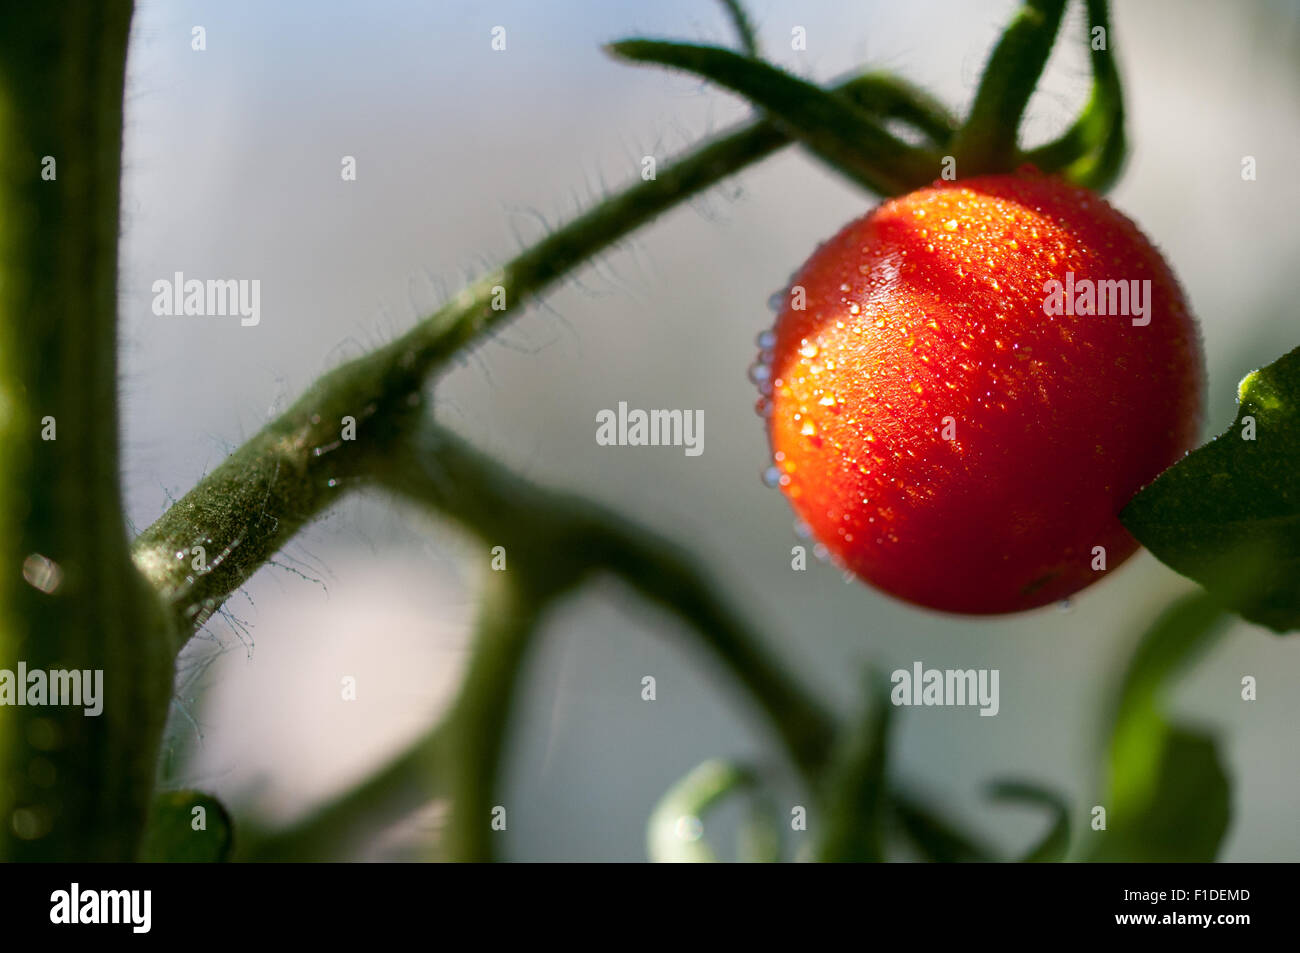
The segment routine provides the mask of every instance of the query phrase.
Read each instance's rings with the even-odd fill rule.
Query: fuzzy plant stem
[[[322,377],[287,411],[246,442],[139,536],[132,549],[137,565],[171,608],[180,637],[187,639],[218,607],[306,523],[376,466],[422,415],[421,389],[427,379],[522,309],[529,299],[666,210],[791,142],[776,126],[761,120],[700,146],[647,181],[618,193],[475,283],[399,339]],[[886,115],[921,122],[933,130],[948,128],[943,111],[902,82],[874,74],[847,81],[836,89],[849,99],[862,98]],[[348,420],[355,422],[350,441]]]
[[[1048,59],[1063,16],[1066,0],[1026,0],[999,40],[984,71],[966,122],[956,136],[954,148],[959,176],[964,177],[986,173],[1009,171],[1017,161],[1017,138],[1022,115]]]
[[[101,714],[88,716],[85,706],[17,706],[13,694],[0,709],[0,861],[131,860],[145,820],[161,731],[169,703],[174,641],[160,601],[132,565],[120,502],[115,321],[123,82],[132,5],[124,0],[88,0],[63,4],[20,4],[7,9],[0,35],[0,672],[28,671],[29,683],[9,686],[34,701],[30,672],[73,669],[92,694],[102,674]]]

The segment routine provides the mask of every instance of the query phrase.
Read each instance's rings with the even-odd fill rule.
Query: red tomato
[[[770,364],[770,435],[779,481],[798,515],[841,564],[885,592],[919,605],[952,612],[987,614],[1024,610],[1063,599],[1113,570],[1138,547],[1116,517],[1133,494],[1190,449],[1199,429],[1204,373],[1198,330],[1168,264],[1134,224],[1095,194],[1035,171],[943,183],[885,202],[820,246],[794,279],[776,324]]]

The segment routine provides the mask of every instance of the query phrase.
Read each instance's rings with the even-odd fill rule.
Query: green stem
[[[789,667],[766,652],[739,610],[719,595],[702,568],[686,551],[615,512],[592,504],[579,497],[540,487],[520,478],[446,430],[430,425],[416,440],[394,449],[377,478],[402,495],[428,503],[471,531],[490,546],[505,545],[509,566],[523,568],[535,588],[561,592],[583,575],[611,571],[632,588],[686,622],[768,718],[796,767],[810,784],[815,785],[828,758],[834,734],[833,719],[787,673]]]
[[[116,360],[116,287],[123,80],[132,5],[124,0],[86,0],[67,4],[23,4],[8,10],[0,39],[0,447],[0,670],[79,670],[89,691],[102,672],[102,715],[88,716],[83,706],[13,707],[13,697],[0,711],[0,860],[130,860],[142,831],[153,785],[156,754],[171,692],[172,638],[160,604],[132,567],[120,502]]]
[[[1004,172],[1016,167],[1017,139],[1021,118],[1049,56],[1062,18],[1066,0],[1026,0],[996,46],[984,71],[967,121],[957,135],[954,146],[958,175],[963,178],[984,173]]]
[[[833,90],[825,90],[768,64],[718,47],[643,39],[628,39],[608,45],[610,54],[634,61],[658,64],[703,76],[751,100],[825,162],[873,192],[885,196],[905,193],[933,179],[939,168],[939,157],[927,149],[915,147],[895,137],[873,116]]]
[[[889,734],[893,711],[889,698],[889,682],[881,675],[873,671],[867,682],[867,711],[859,724],[843,738],[826,780],[825,829],[819,845],[819,859],[826,862],[882,862],[885,858],[885,824],[888,801],[886,774]]]
[[[739,0],[721,0],[727,14],[736,32],[743,52],[750,57],[758,57],[758,45],[755,32],[747,14]]]
[[[687,554],[621,516],[572,495],[546,489],[519,478],[450,433],[430,426],[417,440],[394,451],[377,477],[400,496],[431,506],[490,546],[504,546],[507,570],[492,579],[519,574],[536,610],[596,571],[610,571],[688,623],[746,697],[764,713],[809,786],[816,789],[834,738],[834,724],[819,704],[786,674],[787,667],[769,655],[736,608],[715,595],[704,574]],[[344,850],[368,829],[414,809],[437,794],[457,787],[463,803],[476,804],[474,820],[482,820],[500,749],[510,661],[524,653],[523,616],[514,613],[515,630],[492,620],[497,596],[484,599],[490,627],[504,634],[490,635],[476,653],[453,713],[367,781],[283,831],[257,835],[242,855],[253,860],[296,859],[304,849],[313,857]],[[482,856],[488,831],[481,829],[453,835],[456,856]],[[466,748],[454,739],[461,730],[476,732],[473,711],[493,726]],[[487,777],[457,777],[468,757]]]
[[[768,122],[756,122],[701,146],[659,172],[657,178],[626,189],[547,237],[498,271],[477,282],[395,342],[326,375],[282,415],[243,445],[140,535],[132,548],[136,564],[170,607],[181,642],[188,639],[221,604],[302,527],[363,477],[422,412],[418,392],[427,378],[443,368],[462,349],[487,335],[521,310],[524,302],[659,214],[791,142],[789,137]],[[850,95],[859,88],[881,89],[879,76],[862,82],[852,80],[838,88]],[[356,441],[343,441],[345,416],[357,421]],[[196,546],[204,547],[205,559],[196,562]],[[895,102],[906,91],[894,90]]]
[[[447,795],[450,773],[450,738],[446,720],[436,725],[366,780],[284,828],[269,830],[241,818],[236,841],[237,860],[264,862],[321,862],[351,856],[384,827],[434,799]]]
[[[888,73],[867,73],[858,77],[845,87],[836,87],[842,91],[838,94],[850,99],[859,108],[883,119],[897,119],[917,130],[934,146],[947,147],[958,127],[957,120],[944,104],[924,90]]]
[[[554,593],[532,591],[527,584],[527,574],[516,571],[491,572],[482,597],[470,668],[448,726],[448,760],[452,813],[439,853],[451,861],[487,862],[496,858],[500,833],[508,828],[510,809],[497,801],[499,781],[515,689],[522,676],[524,658],[541,614]]]
[[[647,855],[653,863],[709,863],[717,861],[716,855],[701,831],[691,832],[683,831],[680,826],[683,819],[702,822],[709,810],[733,792],[756,789],[759,778],[750,767],[723,760],[711,760],[698,765],[676,783],[658,802],[647,823]]]
[[[1024,160],[1044,170],[1062,170],[1067,177],[1096,191],[1105,191],[1111,187],[1121,172],[1127,151],[1124,123],[1125,114],[1121,81],[1118,74],[1106,0],[1088,0],[1088,36],[1093,74],[1093,86],[1088,103],[1074,124],[1060,138],[1026,153]],[[1102,30],[1103,46],[1093,42],[1093,33]]]

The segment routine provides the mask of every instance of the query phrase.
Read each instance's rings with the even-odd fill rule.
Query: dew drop
[[[46,594],[53,594],[61,585],[63,578],[63,570],[57,562],[39,553],[32,553],[27,556],[23,563],[22,572],[24,579],[29,585]]]
[[[763,350],[769,350],[775,347],[776,341],[776,335],[773,329],[765,329],[756,336],[755,342],[758,347]]]
[[[780,485],[781,475],[779,470],[775,465],[771,465],[761,471],[761,479],[764,486],[771,488],[775,488]]]
[[[698,817],[691,815],[686,815],[678,818],[674,827],[675,836],[680,840],[688,842],[699,841],[703,834],[703,823]]]

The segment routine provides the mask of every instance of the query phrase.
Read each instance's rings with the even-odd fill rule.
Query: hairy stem
[[[16,707],[12,693],[0,709],[0,860],[130,860],[135,854],[152,788],[157,749],[170,695],[172,639],[162,607],[131,564],[120,502],[115,328],[122,97],[131,5],[125,0],[86,0],[61,5],[31,4],[9,8],[0,38],[0,447],[0,671],[76,670],[85,695],[102,679],[98,716],[85,714],[88,705],[55,705],[50,684],[41,707]],[[33,702],[32,683],[7,686]]]
[[[136,564],[170,607],[182,644],[244,582],[311,519],[364,476],[421,413],[420,390],[427,378],[522,309],[527,300],[657,215],[791,142],[775,125],[755,122],[696,148],[650,180],[624,190],[545,238],[502,268],[464,289],[450,302],[395,342],[326,374],[290,408],[243,445],[140,535],[132,548]],[[836,89],[851,99],[859,95],[875,98],[894,114],[929,116],[930,124],[944,122],[931,106],[908,95],[911,88],[876,75],[847,81]],[[355,421],[355,440],[346,440],[346,417]]]
[[[1107,0],[1087,0],[1087,35],[1093,74],[1093,85],[1089,100],[1079,118],[1060,138],[1026,153],[1025,160],[1043,169],[1062,169],[1068,178],[1102,193],[1112,186],[1120,174],[1126,157],[1125,114],[1122,86],[1117,70]]]
[[[895,137],[875,117],[841,95],[812,84],[767,63],[717,47],[632,38],[611,44],[606,48],[612,55],[635,61],[653,63],[701,75],[744,96],[763,108],[773,121],[787,129],[823,161],[847,177],[881,195],[898,195],[932,180],[939,169],[939,157],[926,148],[915,147]]]
[[[1009,171],[1016,163],[1018,134],[1021,118],[1049,56],[1063,15],[1066,0],[1026,0],[996,46],[983,73],[967,120],[957,135],[954,147],[959,176],[964,177],[986,173]]]

